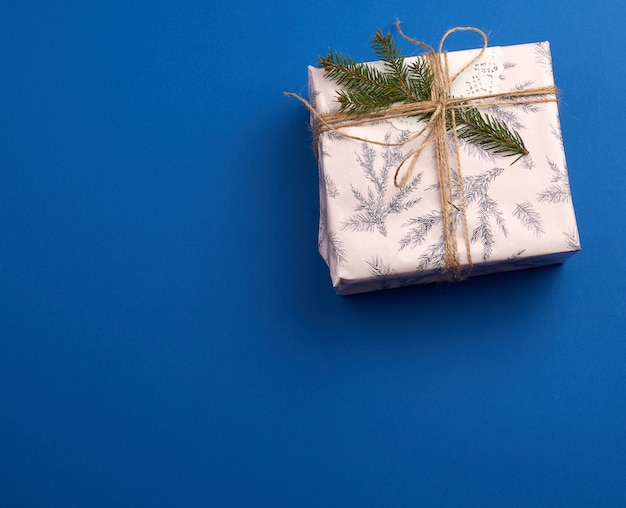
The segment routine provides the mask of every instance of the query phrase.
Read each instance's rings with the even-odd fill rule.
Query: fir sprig
[[[455,122],[460,125],[457,130],[457,134],[460,139],[479,145],[489,152],[503,156],[513,156],[517,155],[518,159],[523,156],[529,153],[524,144],[523,140],[517,131],[509,128],[507,124],[497,119],[486,114],[482,114],[475,108],[455,109]]]
[[[326,72],[326,76],[337,84],[344,88],[337,93],[341,112],[358,115],[370,113],[387,108],[396,103],[413,103],[431,100],[434,79],[432,70],[426,58],[419,58],[408,65],[390,33],[385,34],[379,29],[371,39],[373,49],[385,66],[381,69],[365,63],[357,63],[354,59],[335,51],[329,51],[328,56],[320,58],[320,65]],[[518,132],[499,119],[482,113],[474,107],[454,108],[454,119],[457,126],[457,136],[461,139],[480,146],[487,151],[502,156],[517,156],[514,162],[528,153],[523,141]],[[427,119],[431,113],[417,115],[419,119]],[[452,123],[449,119],[447,123],[448,130],[452,129]]]

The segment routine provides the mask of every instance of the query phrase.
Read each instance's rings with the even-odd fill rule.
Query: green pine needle
[[[489,152],[503,156],[523,156],[529,154],[521,137],[517,131],[511,129],[503,122],[486,114],[482,114],[475,108],[468,108],[466,109],[460,109],[455,111],[455,120],[458,126],[457,132],[458,138],[480,146]]]
[[[379,28],[372,38],[372,46],[375,52],[384,63],[390,74],[394,83],[401,88],[406,89],[406,82],[408,77],[408,73],[404,63],[404,58],[400,51],[396,45],[391,33],[388,32],[386,37]]]
[[[345,89],[337,93],[341,111],[348,114],[366,114],[386,108],[396,103],[412,103],[430,100],[432,96],[433,72],[426,59],[421,58],[407,65],[392,35],[378,30],[372,37],[372,47],[384,65],[383,70],[365,63],[358,63],[350,57],[330,50],[327,57],[320,57],[319,65],[326,71],[326,76]],[[520,157],[529,154],[518,132],[508,127],[504,122],[485,114],[473,107],[461,108],[454,112],[458,138],[477,145],[490,152],[503,156],[516,156]],[[427,119],[431,114],[420,114],[418,118]],[[447,129],[451,129],[450,121]]]
[[[414,98],[415,102],[428,101],[432,99],[432,89],[434,78],[432,70],[426,60],[422,58],[420,58],[409,65],[409,92],[412,98]]]

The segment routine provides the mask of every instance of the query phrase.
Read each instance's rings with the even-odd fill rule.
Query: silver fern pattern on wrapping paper
[[[400,244],[399,251],[409,247],[412,248],[422,244],[431,230],[437,225],[442,222],[442,212],[438,210],[434,210],[427,214],[416,218],[410,218],[403,226],[409,226],[410,231],[400,238],[399,246]]]
[[[338,236],[334,233],[329,233],[327,238],[328,244],[328,252],[330,257],[335,260],[336,264],[342,264],[346,262],[346,256],[343,242],[336,237]]]
[[[560,146],[564,153],[564,147],[562,133],[560,126],[560,124],[555,125],[551,124],[550,129],[552,134],[558,142]]]
[[[331,130],[327,130],[322,134],[330,140],[337,141],[343,139],[343,137],[339,134]]]
[[[507,258],[508,261],[519,259],[526,251],[526,249],[521,249]]]
[[[410,197],[421,181],[421,172],[411,182],[397,189],[393,186],[392,173],[402,160],[404,156],[400,146],[385,146],[381,153],[382,162],[380,169],[376,169],[377,158],[376,151],[370,144],[363,142],[361,146],[361,153],[357,155],[356,161],[363,171],[366,178],[371,184],[364,192],[351,184],[351,190],[357,203],[354,209],[355,213],[344,221],[341,225],[343,231],[366,232],[378,231],[381,236],[387,237],[387,217],[392,214],[399,214],[415,206],[421,200]],[[395,141],[400,144],[405,142],[409,136],[409,131],[403,131]],[[387,132],[383,142],[390,143],[391,135]],[[394,190],[390,197],[388,190],[390,183]]]
[[[373,256],[370,260],[366,261],[369,268],[370,274],[376,278],[383,279],[388,277],[394,274],[395,272],[390,264],[385,263],[379,256]]]
[[[539,42],[534,45],[535,61],[540,64],[546,68],[546,72],[552,72],[552,60],[549,43],[547,42]]]
[[[317,104],[316,97],[322,92],[318,91],[313,92],[309,86],[308,94],[309,100],[310,103],[313,108],[317,108]]]
[[[546,158],[548,165],[552,171],[553,175],[551,181],[551,185],[538,194],[538,198],[540,202],[555,203],[567,203],[571,202],[571,193],[569,183],[568,174],[566,168],[560,166],[549,158]]]
[[[318,248],[320,252],[327,261],[332,259],[336,263],[340,265],[346,263],[346,253],[343,242],[338,238],[336,234],[328,231],[326,216],[326,200],[320,198],[320,203],[318,233]],[[324,180],[320,177],[320,187]]]
[[[525,129],[525,125],[523,125],[519,116],[515,111],[506,110],[499,106],[490,106],[488,109],[488,113],[493,117],[505,123],[515,130],[519,131]]]
[[[468,206],[476,202],[478,223],[470,234],[472,243],[481,242],[483,247],[483,261],[487,261],[492,254],[495,241],[494,233],[493,229],[494,225],[500,230],[505,237],[508,236],[508,231],[503,214],[497,202],[489,196],[488,191],[490,185],[497,177],[503,173],[504,168],[492,168],[484,173],[474,176],[468,176],[463,179],[466,202]]]
[[[366,261],[369,272],[372,278],[377,280],[376,289],[381,290],[390,288],[389,280],[395,273],[395,271],[390,264],[384,262],[382,258],[377,255]]]
[[[495,242],[495,227],[506,237],[508,232],[504,215],[496,201],[488,193],[489,187],[496,178],[503,173],[504,169],[496,167],[479,174],[464,177],[463,184],[466,207],[466,212],[475,216],[476,225],[470,233],[470,243],[480,243],[483,249],[482,260],[487,261],[492,255]],[[440,230],[444,214],[439,210],[432,210],[427,214],[411,219],[402,225],[410,229],[399,241],[399,251],[408,248],[412,248],[424,243],[430,231],[438,225]],[[442,230],[438,241],[428,246],[424,252],[419,258],[418,270],[422,270],[428,267],[442,268],[445,263],[445,238]],[[458,174],[453,171],[452,188],[452,195],[453,201],[459,203],[461,199],[461,195]],[[460,209],[454,207],[453,217],[458,228],[462,222],[462,214]],[[439,190],[439,183],[425,190]]]
[[[318,233],[318,250],[322,253],[327,252],[326,215],[325,210],[321,205],[319,210]],[[328,259],[327,254],[324,258]]]
[[[536,236],[540,236],[544,234],[543,224],[540,213],[536,210],[530,202],[526,201],[525,202],[516,204],[513,214],[524,226]]]
[[[452,133],[447,135],[448,148],[452,158],[455,156],[455,142],[458,143],[459,148],[463,150],[468,155],[473,158],[475,158],[494,164],[496,163],[497,157],[489,151],[483,148],[481,145],[468,142],[468,141],[462,138],[457,138],[456,142]]]
[[[323,178],[322,171],[318,169],[318,175],[319,207],[318,234],[318,249],[321,255],[328,261],[329,258],[328,253],[327,228],[326,213],[326,201],[324,192],[325,188],[323,185]]]
[[[505,73],[503,72],[514,68],[517,64],[513,62],[508,61],[504,61],[501,68],[502,72],[498,77],[499,80],[503,81],[507,79]]]
[[[520,159],[520,165],[531,172],[534,168],[535,170],[536,165],[530,154],[526,156],[525,156]]]
[[[324,144],[323,139],[324,138],[335,141],[342,139],[340,135],[332,131],[326,131],[320,135],[320,139],[318,140],[319,146],[319,150],[322,156],[327,157],[332,157],[329,152],[323,149]]]
[[[492,116],[508,125],[518,131],[526,129],[526,125],[522,121],[519,115],[513,110],[509,109],[505,110],[500,106],[490,106],[488,109],[488,113]],[[520,110],[526,114],[541,111],[541,106],[533,103],[521,103],[519,104],[512,104],[508,106],[518,110]],[[529,80],[524,82],[519,82],[514,85],[513,91],[522,91],[526,89],[532,88],[535,86],[533,80]]]
[[[334,181],[333,181],[327,174],[323,177],[326,188],[326,195],[330,198],[337,198],[340,194]]]
[[[547,158],[547,163],[552,172],[551,185],[547,188],[540,192],[538,197],[540,202],[555,203],[567,203],[571,202],[571,193],[568,174],[565,161],[564,159],[561,167],[549,158]],[[561,129],[559,124],[556,125],[550,124],[550,131],[563,150],[563,142]]]
[[[321,208],[320,211],[319,230],[318,239],[318,248],[324,255],[325,259],[332,260],[339,265],[344,264],[347,260],[343,241],[340,240],[335,233],[328,232],[326,222],[326,215],[325,210]]]
[[[580,242],[577,231],[573,229],[569,229],[568,231],[563,232],[565,239],[565,245],[568,250],[575,251],[580,250],[581,246],[580,247]]]
[[[525,113],[536,113],[540,111],[545,107],[540,103],[521,103],[517,104],[514,104],[511,106],[522,111]],[[535,85],[534,81],[530,80],[525,81],[516,83],[514,87],[514,91],[522,91],[534,87]],[[525,129],[525,126],[520,127]]]

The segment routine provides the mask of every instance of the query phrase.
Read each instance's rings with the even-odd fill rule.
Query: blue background
[[[626,506],[626,358],[623,122],[624,116],[623,1],[540,0],[383,2],[334,0],[318,2],[85,1],[42,2],[3,1],[0,15],[0,505],[10,507],[133,506],[292,506],[297,507],[466,506]],[[481,278],[457,286],[414,289],[349,297],[336,297],[317,249],[317,176],[305,109],[282,91],[306,93],[306,68],[330,47],[370,61],[369,36],[379,27],[390,30],[397,16],[408,34],[434,45],[449,26],[474,25],[489,31],[491,45],[551,40],[556,81],[561,90],[561,118],[583,250],[562,266]],[[476,40],[450,39],[449,50],[476,45]]]

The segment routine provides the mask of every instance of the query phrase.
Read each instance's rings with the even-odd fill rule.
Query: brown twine
[[[402,159],[394,173],[394,186],[401,187],[407,183],[424,148],[434,142],[441,203],[445,244],[445,268],[452,279],[462,279],[460,256],[458,250],[454,209],[461,212],[469,271],[473,265],[472,260],[459,146],[454,110],[475,106],[486,107],[492,106],[557,102],[555,85],[468,97],[452,97],[450,90],[455,79],[482,57],[488,45],[487,36],[482,30],[472,27],[458,27],[448,30],[442,38],[437,51],[427,44],[405,35],[397,21],[396,27],[401,36],[406,40],[427,50],[425,54],[433,73],[432,100],[406,104],[398,103],[385,109],[364,114],[350,114],[343,112],[318,113],[308,101],[296,94],[285,92],[286,96],[294,97],[303,103],[312,114],[312,126],[315,150],[317,155],[317,140],[322,133],[331,131],[342,137],[380,146],[401,146],[425,135],[425,139]],[[348,128],[378,121],[430,113],[430,118],[420,130],[402,142],[395,143],[368,139],[347,133]],[[448,36],[461,31],[470,31],[479,34],[484,42],[478,54],[453,76],[449,75],[447,52],[442,49]],[[461,202],[460,208],[453,204],[452,174],[447,143],[446,117],[451,121],[453,140]],[[409,166],[403,177],[398,180],[401,169],[408,160]]]

